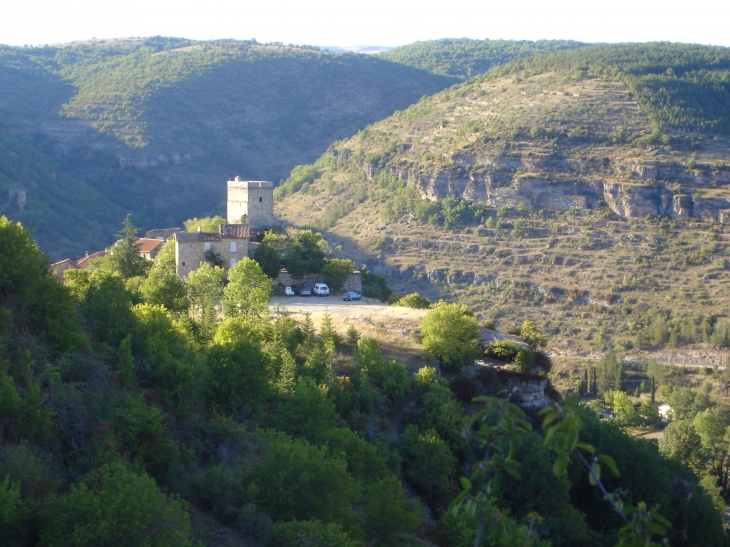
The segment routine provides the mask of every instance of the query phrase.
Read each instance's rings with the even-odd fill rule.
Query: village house
[[[51,264],[51,269],[59,278],[63,279],[63,275],[66,270],[73,269],[79,269],[79,267],[75,261],[69,258],[67,258],[60,261]]]
[[[138,249],[141,257],[147,260],[154,260],[165,241],[164,240],[147,238],[139,238],[134,244]]]
[[[227,270],[248,254],[250,232],[248,224],[220,224],[218,232],[183,232],[174,234],[176,272],[178,276],[185,277],[192,271],[198,268],[202,263],[206,262],[206,253],[211,252],[222,261],[224,269]]]

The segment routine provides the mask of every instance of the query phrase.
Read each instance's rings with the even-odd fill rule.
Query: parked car
[[[316,283],[314,286],[314,294],[318,295],[319,296],[328,296],[330,291],[329,292],[329,288],[326,284],[322,283]]]
[[[343,300],[348,301],[359,300],[361,299],[361,295],[355,292],[346,292],[343,296]]]
[[[304,287],[302,288],[301,288],[299,293],[301,297],[302,296],[311,296],[312,294],[312,290],[308,287]]]
[[[289,286],[288,285],[285,289],[285,295],[288,296],[294,296],[295,294],[294,290]]]

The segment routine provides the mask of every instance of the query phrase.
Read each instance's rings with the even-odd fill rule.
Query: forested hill
[[[508,74],[529,74],[549,72],[560,72],[576,79],[598,76],[617,79],[625,83],[644,112],[654,124],[668,130],[730,133],[730,48],[687,44],[651,43],[645,44],[601,45],[560,52],[553,55],[518,60],[508,66],[496,68],[491,77],[497,77]]]
[[[626,350],[656,351],[707,342],[715,351],[730,346],[727,330],[727,226],[730,207],[730,141],[724,129],[728,113],[727,49],[666,44],[591,46],[510,63],[436,94],[335,144],[315,164],[298,167],[277,190],[279,216],[297,225],[318,227],[339,236],[351,256],[359,251],[361,260],[390,276],[396,290],[425,292],[432,298],[460,298],[505,328],[529,314],[553,335],[558,350],[585,354],[619,341]],[[718,327],[715,339],[711,328],[703,334],[680,334],[686,320],[689,331],[697,330],[705,317]],[[692,302],[692,320],[678,302]]]
[[[445,39],[419,42],[399,47],[377,55],[381,58],[410,66],[427,70],[435,74],[440,74],[465,79],[485,72],[493,67],[516,59],[555,52],[561,50],[581,47],[588,44],[570,40],[540,40],[536,41],[518,40],[479,40],[463,38],[461,39]]]
[[[91,204],[98,194],[91,192],[75,193],[76,209],[89,211],[115,210],[110,225],[118,225],[123,211],[134,211],[136,222],[144,227],[179,224],[185,218],[220,209],[226,178],[237,174],[247,178],[280,180],[297,164],[315,160],[330,143],[454,83],[453,79],[370,56],[324,52],[315,48],[273,45],[236,41],[197,42],[180,39],[156,38],[101,41],[40,48],[0,48],[0,131],[21,138],[26,146],[58,163],[49,173],[66,173],[55,185],[71,179],[93,186],[108,202],[103,208]],[[84,214],[63,214],[49,193],[36,192],[21,217],[7,194],[11,186],[29,190],[49,184],[55,179],[30,181],[10,174],[2,183],[1,212],[25,221],[52,255],[76,253],[88,243],[63,241],[51,234],[71,234],[73,224],[85,225]],[[29,153],[16,157],[26,171],[31,168]],[[41,202],[57,216],[53,223],[41,211]],[[103,229],[107,242],[111,241],[111,231]]]

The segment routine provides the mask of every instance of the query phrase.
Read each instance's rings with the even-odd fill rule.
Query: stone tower
[[[227,222],[232,223],[239,223],[245,215],[245,222],[255,229],[267,229],[276,223],[273,212],[273,181],[245,181],[236,175],[235,179],[227,181]]]

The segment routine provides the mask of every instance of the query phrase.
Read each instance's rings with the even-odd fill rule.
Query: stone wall
[[[277,278],[272,281],[272,289],[274,294],[283,295],[287,286],[296,287],[302,287],[306,286],[312,288],[317,283],[324,282],[321,274],[307,274],[301,279],[294,279],[292,275],[285,270],[281,270]],[[352,291],[362,294],[362,283],[360,271],[353,271],[337,294],[343,294],[346,292]]]
[[[176,272],[179,276],[184,278],[192,271],[198,268],[201,263],[205,261],[205,242],[178,242],[176,244]],[[238,261],[248,256],[248,239],[226,239],[210,242],[210,249],[219,254],[224,263],[224,269],[227,271],[233,265],[232,260]],[[236,244],[236,250],[232,252],[231,245],[234,241]]]

